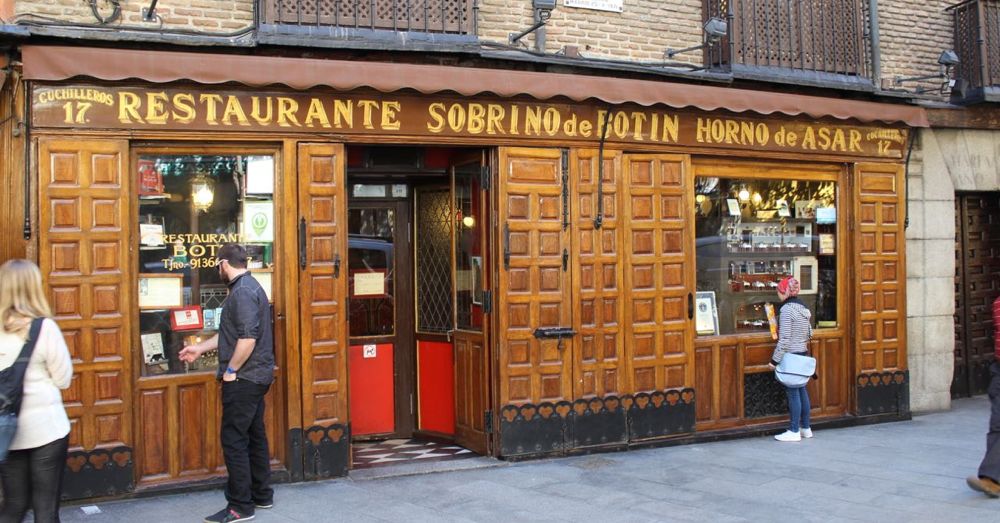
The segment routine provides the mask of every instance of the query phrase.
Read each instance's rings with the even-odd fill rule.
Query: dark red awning
[[[612,104],[633,103],[645,106],[663,105],[675,108],[695,108],[707,111],[726,110],[737,113],[750,112],[766,115],[777,113],[792,116],[805,115],[815,118],[855,119],[864,122],[902,123],[914,127],[929,127],[924,109],[914,106],[667,82],[564,74],[431,65],[421,65],[280,57],[54,46],[25,46],[22,51],[24,78],[29,80],[60,81],[83,77],[112,81],[136,79],[154,83],[189,81],[205,84],[233,82],[255,87],[281,85],[300,90],[323,86],[343,91],[368,88],[387,93],[407,89],[429,94],[453,92],[466,96],[491,94],[501,97],[524,95],[540,100],[564,97],[578,102],[593,99]]]

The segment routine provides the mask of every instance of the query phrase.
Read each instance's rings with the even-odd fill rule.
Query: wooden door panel
[[[906,369],[905,338],[905,263],[903,251],[904,242],[902,186],[902,167],[889,164],[858,164],[856,168],[855,207],[856,226],[855,237],[857,248],[854,263],[857,284],[855,316],[858,369],[861,373],[873,373]]]
[[[956,202],[956,315],[955,371],[952,388],[952,396],[965,396],[984,393],[990,381],[989,367],[994,359],[993,348],[992,302],[1000,295],[1000,193],[969,193],[958,195]]]
[[[453,336],[455,355],[455,395],[456,399],[455,432],[456,443],[479,454],[487,454],[488,450],[485,428],[485,413],[489,408],[486,401],[488,380],[486,351],[483,334],[461,331],[456,331]]]
[[[625,181],[624,211],[628,229],[625,235],[624,271],[625,323],[631,327],[630,337],[624,344],[630,371],[630,387],[632,392],[660,391],[671,388],[694,386],[693,345],[694,332],[688,309],[689,292],[694,288],[693,254],[688,246],[693,245],[691,221],[686,217],[693,204],[687,190],[689,167],[689,157],[677,155],[624,155]]]
[[[300,295],[302,299],[301,322],[303,408],[303,427],[347,422],[347,327],[344,313],[346,290],[347,241],[345,232],[346,202],[343,146],[338,144],[300,144],[298,149],[300,194],[299,206],[305,226],[305,252],[301,252],[305,266],[300,279]]]
[[[74,383],[64,396],[71,423],[71,451],[132,445],[131,382],[129,350],[132,344],[131,320],[123,311],[131,311],[132,281],[129,276],[129,183],[127,163],[128,142],[120,140],[43,139],[38,141],[39,211],[39,262],[55,317],[64,333],[74,361]]]
[[[569,256],[569,239],[564,224],[569,218],[562,202],[563,179],[562,152],[554,149],[499,148],[499,244],[503,250],[498,288],[503,290],[498,297],[500,368],[500,404],[571,400],[572,394],[572,355],[574,339],[536,339],[533,333],[537,328],[572,327],[572,314],[569,296],[570,273],[563,268],[563,255]]]
[[[605,151],[603,161],[603,180],[598,191],[598,150],[574,150],[570,160],[570,179],[573,186],[574,204],[572,208],[572,261],[574,289],[573,312],[578,343],[573,359],[574,399],[622,395],[625,376],[622,371],[623,337],[622,327],[623,303],[621,292],[622,281],[620,180],[622,168],[620,151]],[[600,212],[600,226],[595,222]]]

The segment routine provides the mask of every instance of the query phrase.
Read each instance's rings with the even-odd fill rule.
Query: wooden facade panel
[[[901,213],[905,211],[902,168],[898,165],[880,164],[856,164],[853,175],[855,180],[855,212],[859,225],[855,232],[855,241],[858,246],[853,265],[858,272],[854,303],[854,322],[856,326],[858,371],[865,373],[906,369],[905,338],[905,312],[902,306],[905,301],[905,259],[903,249],[904,228]]]
[[[344,380],[347,375],[347,327],[344,311],[346,304],[347,238],[342,219],[346,217],[345,162],[343,146],[338,144],[300,144],[298,148],[299,206],[306,228],[307,252],[298,254],[305,257],[306,263],[300,279],[300,296],[308,298],[301,310],[301,324],[303,427],[347,422],[347,400]]]
[[[569,209],[564,208],[563,197],[564,183],[569,183],[569,173],[564,171],[562,150],[553,149],[499,148],[499,244],[504,251],[498,288],[508,290],[499,293],[499,324],[500,404],[569,400],[573,394],[572,365],[578,339],[537,339],[533,333],[539,328],[574,327],[574,314],[571,296],[569,264],[571,239],[568,226]]]
[[[39,244],[47,247],[40,250],[39,261],[57,321],[66,333],[77,375],[74,384],[64,397],[74,422],[73,448],[91,449],[116,445],[131,445],[131,385],[128,356],[131,346],[131,322],[121,312],[130,310],[131,288],[128,252],[119,246],[128,236],[129,186],[127,182],[127,143],[119,140],[84,140],[40,139],[38,143],[39,189]]]
[[[169,473],[169,434],[167,389],[163,388],[143,390],[140,393],[139,412],[139,440],[144,443],[140,447],[137,463],[139,481],[165,476]]]
[[[624,389],[621,372],[623,345],[622,331],[623,303],[619,295],[623,275],[619,251],[621,236],[621,223],[616,212],[622,178],[622,154],[617,151],[606,151],[602,161],[595,150],[573,150],[570,160],[571,193],[575,204],[571,206],[574,241],[572,246],[575,331],[579,333],[578,350],[574,356],[574,399],[621,395]],[[603,175],[600,189],[597,184],[601,168],[599,162],[603,161]]]
[[[183,436],[178,443],[178,461],[179,473],[184,474],[208,471],[209,445],[205,428],[206,422],[214,412],[209,412],[208,403],[206,388],[215,385],[214,383],[198,383],[189,385],[178,386],[177,397],[179,404],[177,430],[179,434]]]
[[[624,337],[624,355],[629,376],[631,392],[645,392],[677,387],[692,387],[695,381],[693,330],[688,314],[689,291],[694,288],[693,257],[684,247],[693,244],[692,223],[681,209],[690,209],[686,187],[689,162],[688,157],[673,155],[625,155],[623,161],[625,183],[623,199],[631,203],[623,209],[624,246],[622,260],[623,265]]]

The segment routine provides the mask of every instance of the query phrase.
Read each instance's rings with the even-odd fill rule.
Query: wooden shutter
[[[298,149],[300,229],[300,276],[303,427],[346,424],[348,419],[346,294],[347,246],[346,226],[345,159],[343,146],[339,144],[300,144]]]
[[[905,350],[905,302],[904,215],[905,211],[902,166],[893,164],[857,164],[855,168],[855,206],[856,226],[854,231],[856,250],[854,262],[855,279],[857,283],[854,324],[855,329],[857,368],[862,374],[906,369],[907,364]]]
[[[571,327],[570,271],[564,268],[564,253],[568,264],[569,249],[568,216],[563,197],[563,180],[562,151],[555,149],[499,148],[499,230],[500,260],[498,301],[500,369],[500,405],[572,400],[572,356],[574,339],[537,339],[533,333],[538,328]]]
[[[69,446],[71,450],[88,450],[132,444],[130,397],[131,392],[130,349],[133,341],[131,332],[132,288],[134,284],[129,267],[130,238],[129,223],[128,143],[120,140],[46,139],[39,140],[39,262],[55,318],[63,332],[74,363],[73,383],[63,396],[71,426]]]
[[[679,155],[625,155],[625,190],[623,214],[626,218],[624,268],[625,324],[631,329],[625,341],[625,348],[630,368],[631,392],[646,392],[694,386],[693,345],[693,323],[689,318],[689,294],[695,289],[692,220],[687,217],[694,205],[693,196],[687,189],[690,164],[688,157]]]
[[[598,150],[574,150],[570,163],[571,179],[574,186],[574,204],[572,208],[573,240],[571,261],[574,285],[573,312],[578,343],[574,355],[574,399],[623,394],[626,374],[623,368],[623,330],[622,325],[624,297],[622,293],[622,236],[621,203],[622,155],[620,151],[605,151],[604,156],[604,168],[601,192],[603,204],[599,209],[597,179],[599,171]],[[603,213],[600,229],[594,225],[599,210]]]

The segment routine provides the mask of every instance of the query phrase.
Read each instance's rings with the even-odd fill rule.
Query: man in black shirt
[[[217,348],[219,360],[218,378],[222,384],[222,406],[221,443],[229,477],[226,489],[227,507],[204,519],[208,523],[232,523],[254,519],[255,508],[270,508],[273,504],[273,491],[269,485],[270,463],[264,422],[265,396],[273,379],[274,355],[270,304],[263,289],[247,270],[245,247],[227,242],[217,253],[219,275],[229,288],[229,294],[223,304],[218,333],[210,339],[183,348],[179,354],[181,361],[192,362],[204,353]]]

